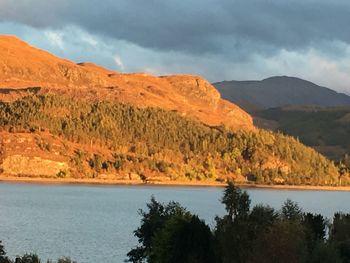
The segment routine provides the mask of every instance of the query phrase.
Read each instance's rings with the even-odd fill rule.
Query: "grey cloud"
[[[144,71],[159,74],[185,73],[202,75],[212,81],[239,79],[260,79],[274,75],[290,75],[300,77],[350,94],[348,83],[350,83],[350,32],[346,29],[350,22],[350,2],[346,0],[290,0],[286,1],[276,0],[146,0],[0,0],[0,33],[15,34],[33,45],[74,61],[92,61],[116,70],[135,71]],[[62,35],[63,49],[51,42],[47,36],[47,32]],[[90,36],[96,43],[96,47],[83,38]],[[122,68],[115,63],[115,56],[123,61]]]
[[[13,21],[40,28],[46,27],[61,28],[71,24],[82,27],[89,32],[131,42],[146,48],[167,51],[171,50],[200,55],[205,53],[224,54],[238,54],[238,57],[254,52],[267,55],[281,49],[294,50],[305,49],[325,40],[335,40],[350,43],[350,31],[345,29],[350,23],[350,2],[343,0],[334,1],[292,0],[287,1],[273,0],[186,0],[182,1],[168,0],[103,0],[53,0],[49,1],[37,0],[0,0],[0,20],[5,21]]]

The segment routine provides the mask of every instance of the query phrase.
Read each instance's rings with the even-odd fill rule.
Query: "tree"
[[[302,219],[303,214],[301,209],[297,203],[289,199],[287,199],[284,203],[282,207],[282,215],[281,213],[282,218],[291,221],[301,221]]]
[[[342,263],[344,262],[341,258],[337,249],[334,245],[330,243],[318,242],[313,251],[308,261],[308,262],[313,263]]]
[[[334,216],[333,220],[333,224],[331,228],[330,235],[329,239],[337,248],[340,252],[340,255],[345,262],[350,262],[350,214],[336,213]]]
[[[246,262],[247,255],[250,253],[251,249],[250,230],[249,225],[245,219],[237,217],[232,222],[227,215],[222,218],[216,218],[216,227],[214,232],[217,248],[217,256],[220,260],[218,261],[225,263],[241,263]]]
[[[224,190],[224,194],[221,201],[224,205],[228,214],[221,218],[219,217],[216,218],[216,223],[215,236],[220,256],[222,262],[244,262],[246,255],[249,251],[250,244],[249,235],[250,230],[249,227],[248,220],[250,205],[250,200],[249,196],[245,191],[243,192],[230,181]]]
[[[268,206],[258,205],[252,209],[252,210],[249,215],[249,219],[247,223],[249,223],[249,227],[250,237],[252,240],[256,238],[267,229],[270,227],[277,221],[278,217],[278,213],[272,208]]]
[[[3,247],[2,242],[0,239],[0,257],[2,257],[6,255],[6,253],[4,249],[4,245]]]
[[[41,261],[37,255],[35,254],[24,254],[23,256],[17,257],[16,256],[15,263],[41,263]]]
[[[326,225],[327,221],[321,214],[317,214],[308,213],[304,214],[302,223],[306,228],[310,229],[312,236],[314,240],[322,241],[325,239],[326,233]]]
[[[62,257],[63,258],[59,258],[57,261],[57,263],[78,263],[75,261],[71,260],[71,258],[67,257]]]
[[[250,201],[251,203],[249,196],[246,191],[243,191],[239,188],[235,186],[233,182],[229,182],[224,191],[224,196],[223,194],[222,202],[225,206],[226,210],[228,213],[228,217],[232,220],[236,217],[243,217],[247,216],[250,208]]]
[[[190,215],[190,213],[186,211],[186,209],[182,207],[176,202],[169,202],[166,206],[156,201],[153,196],[150,201],[147,205],[148,211],[139,210],[139,213],[142,217],[141,221],[141,225],[134,233],[138,240],[141,245],[133,249],[127,254],[129,262],[143,262],[149,258],[151,254],[153,246],[153,239],[155,235],[164,225],[169,219],[176,216],[185,217]]]
[[[304,232],[303,233],[303,228],[298,222],[281,221],[276,223],[257,237],[257,238],[254,242],[253,247],[248,256],[248,260],[245,262],[252,263],[281,263],[279,262],[297,263],[304,262],[307,255]]]
[[[160,262],[165,263],[175,263],[179,262],[186,263],[211,263],[215,261],[215,258],[213,246],[213,237],[209,227],[201,220],[197,216],[191,215],[174,215],[165,223],[164,227],[159,230],[155,235],[153,242],[154,243],[149,262],[154,263]]]
[[[11,263],[11,261],[7,256],[6,258],[6,254],[3,244],[2,246],[2,242],[0,239],[0,263]]]
[[[307,244],[308,249],[310,254],[318,243],[322,243],[324,241],[326,234],[326,226],[327,222],[325,218],[322,215],[318,214],[307,213],[303,215],[302,224],[304,226]]]

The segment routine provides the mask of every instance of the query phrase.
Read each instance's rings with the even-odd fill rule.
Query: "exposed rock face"
[[[69,168],[66,162],[59,162],[38,157],[31,157],[19,155],[12,155],[5,158],[2,163],[1,168],[4,174],[10,175],[23,176],[32,176],[39,177],[37,176],[48,177],[56,177],[61,171],[65,171]]]
[[[69,172],[68,158],[60,156],[60,151],[63,151],[59,141],[55,141],[53,135],[45,134],[41,136],[33,134],[0,132],[0,172],[1,172],[7,175],[14,175],[40,177],[56,177],[61,172]]]
[[[12,100],[28,94],[28,92],[23,92],[23,88],[34,87],[40,87],[40,93],[52,93],[87,100],[108,100],[129,103],[138,107],[159,107],[164,109],[177,111],[181,114],[193,117],[209,125],[219,125],[224,124],[231,129],[254,129],[252,117],[237,106],[221,99],[218,91],[209,83],[201,77],[184,75],[178,76],[166,76],[158,77],[146,74],[123,74],[100,67],[91,63],[84,63],[76,64],[67,60],[61,59],[46,52],[32,47],[15,37],[7,36],[0,36],[0,100]],[[5,91],[21,89],[17,92],[3,92]]]
[[[194,104],[200,104],[209,105],[214,108],[218,108],[217,107],[220,100],[220,93],[207,81],[201,78],[197,77],[181,75],[182,76],[169,76],[164,78],[168,80],[170,84],[174,87],[177,92],[185,97]]]

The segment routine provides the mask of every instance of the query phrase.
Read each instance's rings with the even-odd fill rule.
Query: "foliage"
[[[305,229],[305,234],[307,242],[307,246],[308,250],[310,253],[317,247],[324,242],[326,237],[327,221],[321,214],[304,213],[301,222]]]
[[[15,263],[41,263],[41,261],[37,255],[35,254],[24,254],[23,256],[17,257],[16,256]]]
[[[302,218],[302,211],[298,204],[289,199],[287,199],[284,203],[282,207],[282,210],[281,215],[283,219],[291,221],[300,221]]]
[[[236,217],[242,217],[246,216],[249,210],[250,206],[250,202],[251,202],[248,195],[245,191],[243,192],[231,182],[229,182],[227,187],[225,188],[224,193],[222,200],[222,202],[225,206],[225,208],[228,213],[229,218],[232,220]]]
[[[7,256],[6,258],[6,254],[4,246],[3,247],[2,242],[0,239],[0,263],[11,263],[11,261]]]
[[[341,258],[339,254],[339,250],[337,248],[334,244],[330,243],[318,242],[311,254],[309,261],[311,263],[336,263],[349,262],[345,260],[343,261]]]
[[[303,109],[294,108],[273,108],[256,112],[254,114],[255,116],[266,119],[276,121],[278,124],[278,130],[286,134],[299,138],[304,144],[315,147],[322,148],[318,146],[336,146],[339,150],[335,152],[325,150],[325,154],[330,158],[336,160],[340,160],[345,151],[349,155],[350,144],[349,129],[349,125],[350,107],[331,107],[329,108]]]
[[[4,256],[6,253],[4,249],[4,245],[3,247],[1,240],[0,242],[0,256]]]
[[[2,243],[0,239],[0,262],[1,263],[40,263],[42,262],[38,256],[39,255],[33,254],[27,254],[27,253],[21,256],[17,256],[14,261],[6,257],[6,253],[5,252],[4,247],[1,243]],[[71,258],[69,257],[62,257],[57,260],[57,263],[78,263],[75,261],[71,260]],[[54,263],[53,261],[49,260],[48,259],[47,263]]]
[[[350,158],[348,154],[345,154],[343,158],[342,158],[340,162],[344,165],[346,169],[350,170]]]
[[[212,233],[206,224],[188,212],[176,213],[166,213],[168,217],[161,217],[168,206],[173,210],[175,204],[182,211],[186,210],[176,203],[170,203],[166,206],[159,203],[152,198],[148,205],[149,211],[142,214],[141,225],[135,233],[141,243],[141,247],[132,250],[128,254],[130,262],[209,262],[232,263],[270,263],[287,262],[294,263],[315,262],[326,263],[330,262],[341,263],[349,262],[350,258],[349,250],[350,230],[350,214],[335,214],[333,224],[329,224],[320,214],[303,213],[297,203],[287,199],[279,212],[268,206],[257,205],[250,209],[250,199],[246,192],[239,189],[233,183],[229,183],[223,194],[222,202],[226,209],[226,215],[216,218],[216,224]],[[141,248],[144,253],[138,258],[130,257]],[[329,237],[326,236],[328,224],[330,227]],[[149,242],[145,248],[145,239]],[[139,231],[145,228],[149,231]]]
[[[350,214],[336,213],[334,216],[333,220],[333,224],[331,229],[330,238],[333,243],[339,248],[340,255],[342,259],[346,262],[350,262]]]
[[[71,165],[75,170],[85,174],[113,173],[122,171],[135,173],[143,177],[151,172],[174,178],[183,178],[199,180],[222,180],[239,178],[257,183],[272,184],[295,184],[336,185],[350,183],[349,174],[345,173],[340,174],[334,164],[315,151],[301,144],[294,138],[262,130],[252,132],[244,131],[231,131],[222,126],[218,127],[210,127],[192,119],[181,116],[177,113],[156,108],[139,108],[129,105],[107,102],[86,102],[73,100],[51,95],[29,96],[13,102],[0,102],[0,129],[11,132],[24,132],[39,133],[46,130],[69,141],[87,145],[97,145],[111,152],[111,156],[96,153],[92,154],[76,151],[71,158]],[[40,142],[41,147],[46,151],[52,151],[53,147],[49,142]]]
[[[171,202],[165,206],[157,201],[152,196],[150,203],[147,204],[148,212],[141,210],[140,209],[139,213],[142,217],[142,222],[140,227],[134,233],[138,240],[141,245],[138,247],[130,251],[128,254],[129,259],[133,262],[141,262],[150,256],[150,251],[152,247],[152,242],[154,235],[165,223],[170,217],[176,215],[181,216],[185,216],[189,213],[177,203]]]
[[[302,227],[299,223],[284,221],[278,221],[260,235],[253,241],[253,248],[251,253],[249,253],[247,262],[275,263],[282,262],[297,263],[301,262],[305,262],[307,252],[306,248],[304,232]]]
[[[75,261],[71,260],[71,258],[67,257],[62,257],[63,258],[59,258],[57,261],[57,263],[78,263]]]
[[[128,260],[131,262],[175,262],[212,262],[213,256],[211,233],[208,226],[196,216],[192,215],[177,203],[171,202],[166,205],[159,203],[152,197],[150,203],[147,204],[148,211],[144,211],[140,210],[140,215],[142,216],[141,225],[134,233],[141,245],[131,250],[128,254]]]
[[[187,217],[176,215],[171,217],[155,235],[153,238],[154,245],[152,249],[149,262],[154,262],[175,263],[179,262],[188,263],[210,263],[215,261],[213,241],[210,229],[205,223],[196,216],[191,215]]]

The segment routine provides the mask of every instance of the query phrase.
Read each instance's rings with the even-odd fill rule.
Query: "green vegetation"
[[[18,256],[13,260],[9,259],[6,255],[4,248],[1,244],[1,240],[0,242],[0,263],[42,263],[43,261],[35,254],[25,254],[22,256]],[[60,258],[56,261],[55,262],[51,260],[47,260],[47,263],[77,263],[77,262],[72,260],[68,257],[63,257],[61,258]]]
[[[148,211],[139,211],[142,218],[140,227],[134,232],[141,245],[128,252],[128,262],[159,262],[174,263],[181,262],[185,263],[202,262],[235,263],[272,263],[277,262],[302,263],[306,262],[317,263],[328,263],[332,262],[341,263],[350,262],[350,214],[336,213],[332,224],[320,214],[304,213],[298,205],[290,200],[286,201],[281,210],[277,211],[268,206],[260,205],[250,208],[250,199],[247,193],[238,188],[230,182],[224,192],[222,200],[227,212],[223,217],[217,217],[215,227],[212,232],[204,222],[177,203],[171,202],[165,205],[158,202],[153,198],[147,206]]]
[[[301,144],[298,140],[281,134],[260,130],[253,132],[239,131],[233,132],[223,127],[209,127],[195,120],[182,117],[176,113],[154,108],[138,108],[128,105],[105,102],[96,103],[77,101],[56,96],[43,95],[27,97],[11,103],[0,102],[0,130],[12,132],[27,132],[39,134],[43,131],[47,131],[66,140],[88,146],[97,146],[108,151],[108,155],[86,150],[76,150],[72,153],[61,151],[61,155],[67,155],[70,159],[71,171],[62,171],[57,176],[62,177],[78,173],[95,178],[99,173],[112,173],[125,172],[134,173],[147,180],[150,174],[157,174],[171,179],[206,180],[225,180],[233,178],[259,183],[270,184],[345,185],[350,183],[349,174],[345,169],[341,174],[335,165],[317,152]],[[38,144],[42,150],[51,152],[53,147],[49,142],[39,141]]]
[[[330,158],[339,160],[343,156],[344,152],[349,153],[350,149],[350,108],[346,107],[319,108],[305,107],[299,107],[290,108],[273,108],[261,111],[255,112],[254,115],[265,119],[277,121],[279,125],[278,129],[282,132],[298,138],[304,143],[309,146],[316,147],[320,150],[327,154]],[[333,146],[336,150],[336,152],[327,150],[326,146]]]
[[[208,226],[196,216],[192,215],[177,203],[171,202],[165,207],[152,198],[148,206],[149,212],[139,211],[143,218],[141,227],[136,230],[135,234],[142,246],[136,248],[128,252],[129,260],[133,262],[142,262],[142,259],[146,258],[151,262],[198,262],[209,263],[214,261],[214,241],[211,237],[211,232]],[[163,231],[157,231],[161,229]]]

